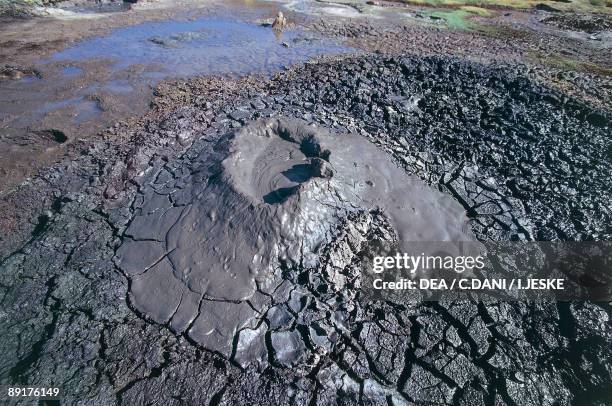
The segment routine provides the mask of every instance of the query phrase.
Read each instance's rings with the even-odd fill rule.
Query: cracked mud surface
[[[159,323],[168,324],[174,332],[183,333],[206,348],[230,356],[237,333],[240,356],[249,357],[264,351],[265,321],[272,318],[282,327],[293,319],[286,308],[272,305],[297,288],[288,275],[303,272],[315,274],[328,255],[337,256],[340,263],[350,264],[345,252],[330,253],[328,246],[349,226],[349,250],[354,250],[364,242],[365,232],[373,227],[368,218],[375,212],[385,213],[398,238],[404,241],[468,241],[474,238],[465,231],[467,220],[463,207],[447,195],[429,188],[419,180],[408,176],[371,143],[356,135],[332,136],[302,121],[281,119],[255,121],[201,149],[196,157],[191,156],[165,168],[141,188],[132,207],[135,214],[124,233],[123,243],[117,251],[117,264],[130,280],[130,302],[142,313]],[[281,332],[270,337],[279,362],[295,361],[305,349],[297,332]],[[334,291],[342,291],[347,281],[345,275],[329,270]],[[357,229],[352,222],[363,219],[367,222]],[[241,332],[247,326],[254,327],[246,333]],[[359,281],[350,281],[354,287],[359,287]],[[314,340],[328,341],[324,335]]]
[[[609,304],[587,302],[549,303],[446,301],[431,303],[363,301],[359,287],[359,264],[365,241],[395,239],[398,227],[383,210],[356,210],[339,217],[327,233],[313,263],[279,261],[280,276],[271,290],[255,286],[260,299],[246,304],[243,293],[203,304],[208,323],[202,331],[223,332],[225,347],[215,347],[178,327],[134,299],[135,284],[121,259],[121,248],[133,244],[136,219],[147,214],[148,207],[172,207],[184,190],[189,191],[184,202],[199,207],[193,193],[215,185],[206,181],[227,157],[227,139],[258,120],[272,116],[303,120],[336,137],[350,136],[370,140],[386,165],[396,164],[412,175],[464,208],[472,233],[480,240],[610,240],[610,113],[529,81],[522,70],[509,66],[491,67],[445,58],[367,56],[321,61],[290,70],[267,82],[248,78],[233,83],[200,78],[158,90],[162,97],[158,102],[182,106],[143,119],[137,127],[115,126],[106,139],[83,151],[77,163],[58,165],[8,200],[44,202],[47,210],[42,212],[25,245],[6,240],[0,276],[1,325],[0,332],[0,375],[2,384],[33,384],[61,387],[67,403],[84,403],[335,404],[443,403],[450,404],[608,404],[611,400]],[[331,178],[315,178],[314,183],[334,180],[337,170]],[[270,184],[288,187],[272,177]],[[250,324],[244,314],[257,316]]]

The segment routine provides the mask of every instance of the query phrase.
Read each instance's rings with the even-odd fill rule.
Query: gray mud
[[[12,234],[4,236],[0,296],[3,312],[0,319],[0,384],[61,386],[65,403],[358,404],[608,404],[611,400],[609,303],[484,302],[448,299],[433,303],[402,300],[376,302],[364,300],[359,284],[359,264],[365,252],[364,241],[392,241],[403,227],[393,217],[384,197],[351,192],[340,158],[359,162],[375,157],[374,170],[389,170],[405,183],[393,182],[393,188],[418,188],[418,197],[404,190],[403,202],[417,204],[421,195],[457,214],[440,213],[436,223],[457,233],[466,216],[470,233],[480,240],[610,240],[610,113],[532,81],[525,70],[507,65],[494,67],[447,58],[368,55],[306,64],[265,81],[255,78],[230,81],[196,79],[158,88],[157,111],[137,124],[115,127],[73,162],[57,165],[1,201],[4,207],[21,205],[20,218],[2,220]],[[207,267],[192,270],[193,280],[181,273],[192,259],[209,259],[213,235],[203,235],[216,215],[218,229],[248,246],[234,255],[246,263],[252,255],[255,236],[241,235],[238,230],[274,231],[270,241],[293,253],[295,245],[273,228],[283,220],[270,215],[295,203],[298,214],[310,218],[302,209],[320,203],[310,200],[307,193],[320,191],[317,185],[332,186],[331,204],[311,234],[292,233],[311,251],[315,240],[323,241],[313,262],[279,261],[271,286],[251,284],[244,268],[233,270],[248,287],[217,300],[226,273],[203,274]],[[314,155],[270,130],[270,139],[255,150],[248,141],[263,136],[259,119],[304,119],[316,127],[287,131],[301,141],[312,130],[323,148]],[[139,238],[159,246],[159,269],[150,266],[152,250],[137,248]],[[269,151],[291,159],[260,168],[258,156]],[[172,274],[171,281],[147,296],[138,291],[138,277],[157,287]],[[252,166],[263,172],[263,184],[247,182]],[[202,316],[198,328],[188,327],[196,307]],[[278,177],[295,160],[308,165]],[[347,195],[352,205],[332,197],[336,191]],[[354,144],[367,153],[362,157],[349,152]],[[142,222],[157,235],[140,235]],[[289,187],[292,193],[277,193],[265,201],[270,192]],[[202,238],[180,241],[186,231]],[[262,244],[263,252],[272,261],[271,247]],[[133,253],[147,253],[140,264]],[[194,293],[184,287],[195,280]],[[360,180],[367,179],[366,172],[357,171]],[[324,224],[334,225],[322,236]],[[219,257],[229,254],[222,244]],[[221,199],[209,201],[209,191]],[[266,267],[254,267],[263,276]]]
[[[104,36],[88,39],[54,54],[45,62],[68,61],[73,63],[94,59],[111,61],[113,70],[121,70],[133,65],[146,65],[144,75],[159,78],[213,75],[238,77],[249,74],[271,75],[283,68],[318,55],[343,53],[350,49],[333,41],[296,27],[279,32],[253,22],[237,20],[230,15],[223,17],[205,17],[148,22],[114,30]]]
[[[188,18],[146,22],[112,30],[101,36],[83,40],[34,62],[33,67],[2,66],[0,60],[0,144],[8,153],[0,153],[0,193],[6,192],[29,176],[39,167],[50,164],[67,152],[66,145],[47,145],[35,142],[23,143],[21,139],[35,139],[31,132],[53,130],[65,133],[70,145],[75,138],[88,138],[119,120],[144,114],[152,100],[154,87],[164,79],[202,75],[237,76],[249,74],[271,75],[291,65],[318,55],[346,53],[351,49],[320,35],[296,27],[279,32],[249,21],[264,11],[247,13],[243,21],[231,15]]]
[[[331,135],[302,121],[274,119],[255,122],[222,138],[211,150],[205,149],[193,160],[158,174],[155,180],[141,189],[133,209],[138,214],[131,221],[124,234],[124,242],[117,251],[117,264],[131,280],[130,301],[138,310],[158,323],[167,324],[177,333],[186,332],[190,338],[207,348],[230,356],[235,334],[247,325],[259,325],[263,320],[261,315],[270,309],[269,297],[284,283],[283,269],[319,268],[338,228],[352,217],[374,213],[387,217],[398,240],[409,241],[468,241],[475,239],[467,230],[467,219],[464,208],[449,196],[430,188],[417,178],[409,176],[373,145],[358,135]],[[335,276],[336,290],[343,289],[346,278],[340,274]]]

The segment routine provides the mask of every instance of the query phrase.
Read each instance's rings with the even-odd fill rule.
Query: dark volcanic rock
[[[183,84],[177,99],[185,102],[176,112],[144,123],[128,148],[100,143],[74,164],[56,167],[40,182],[53,198],[32,239],[1,262],[0,383],[61,387],[67,403],[352,404],[446,403],[451,404],[608,404],[611,390],[609,305],[596,303],[535,303],[457,300],[424,303],[396,300],[377,302],[364,300],[359,284],[359,265],[368,241],[392,241],[403,228],[384,204],[358,193],[354,210],[333,194],[347,191],[345,169],[334,160],[348,155],[355,163],[375,157],[395,175],[389,190],[420,188],[416,195],[403,191],[402,200],[423,204],[422,195],[466,212],[473,233],[481,240],[608,240],[612,237],[610,205],[610,114],[531,82],[515,67],[492,68],[451,59],[368,56],[309,64],[283,73],[251,94],[245,85],[222,85],[216,93],[203,91],[198,80]],[[281,215],[293,203],[298,211],[316,204],[308,194],[328,186],[331,206],[314,227],[312,244],[296,257],[271,255],[267,241],[295,253],[291,238],[278,238],[271,207]],[[242,124],[271,115],[305,120],[316,125],[318,142],[287,141],[273,130],[267,143],[248,143],[264,134]],[[285,146],[290,166],[305,165],[283,177],[282,159],[260,159],[273,141]],[[244,271],[259,246],[251,244],[259,232],[272,232],[272,239],[261,238],[264,263],[252,275]],[[227,241],[215,239],[218,231],[245,249],[229,254]],[[355,143],[342,137],[355,137],[367,154],[346,154]],[[298,189],[265,202],[264,196],[285,187]],[[234,213],[235,219],[214,223],[214,217]],[[441,192],[434,192],[404,172],[411,173]],[[232,285],[225,271],[233,272],[240,284]],[[200,239],[181,239],[186,230]],[[245,266],[234,270],[234,257]],[[216,254],[208,243],[221,244]],[[259,279],[271,267],[272,277]],[[391,167],[390,158],[406,171]],[[213,267],[226,262],[227,270]],[[197,267],[187,261],[201,259]],[[367,180],[357,171],[356,180]]]

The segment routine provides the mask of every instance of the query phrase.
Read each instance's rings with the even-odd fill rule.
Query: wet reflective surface
[[[52,56],[51,61],[75,61],[97,58],[111,59],[113,70],[120,70],[136,64],[155,64],[155,70],[172,76],[208,74],[235,75],[254,73],[270,74],[286,65],[292,64],[320,54],[345,52],[346,48],[298,29],[288,30],[278,33],[267,27],[219,18],[203,18],[192,21],[171,21],[146,23],[113,31],[110,35],[85,41]]]
[[[30,162],[43,162],[60,154],[59,143],[38,143],[37,131],[56,130],[66,135],[68,144],[75,139],[89,137],[121,119],[142,114],[147,110],[153,94],[153,89],[161,80],[182,77],[213,75],[235,77],[251,74],[271,75],[291,65],[318,55],[348,52],[349,48],[298,28],[290,28],[281,33],[275,32],[271,27],[239,20],[227,13],[222,16],[189,19],[180,16],[175,20],[148,22],[112,30],[105,35],[84,40],[38,61],[31,72],[24,72],[19,79],[0,80],[0,147],[9,153],[0,162],[4,175],[17,179]],[[249,22],[268,16],[260,10],[249,14]]]
[[[92,95],[97,92],[109,93],[114,96],[125,97],[137,88],[151,87],[164,78],[206,75],[239,76],[254,73],[270,75],[285,67],[317,55],[347,52],[347,48],[299,29],[292,29],[279,33],[268,27],[220,18],[202,18],[191,21],[169,21],[145,23],[112,31],[109,35],[86,40],[53,55],[42,62],[43,69],[48,69],[41,79],[29,76],[19,80],[0,84],[0,118],[16,127],[26,126],[43,121],[46,114],[64,110],[71,116],[75,124],[85,123],[102,111]]]

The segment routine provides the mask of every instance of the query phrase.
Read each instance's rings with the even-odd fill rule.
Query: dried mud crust
[[[547,32],[524,22],[516,16],[507,20],[487,20],[485,26],[463,31],[413,25],[391,24],[374,20],[358,20],[344,21],[332,19],[308,23],[309,28],[328,36],[344,38],[348,44],[358,49],[385,54],[407,53],[417,56],[443,56],[463,58],[482,63],[500,62],[505,63],[510,62],[528,66],[529,76],[548,87],[553,87],[567,94],[583,99],[604,109],[610,110],[609,103],[605,102],[612,97],[612,83],[610,79],[612,53],[609,48],[593,45],[593,41],[587,41],[569,37],[559,32],[553,33]],[[560,17],[559,21],[581,19],[581,15],[570,14],[566,18]]]
[[[567,15],[563,14],[543,18],[543,22],[556,26],[563,29],[578,31],[583,31],[591,34],[606,31],[610,31],[612,28],[612,17],[606,14],[594,15],[572,14]]]
[[[384,214],[374,210],[356,211],[334,227],[315,267],[280,265],[281,283],[271,291],[258,288],[262,302],[231,301],[258,314],[259,322],[234,328],[228,352],[211,348],[150,319],[129,301],[130,282],[116,265],[116,254],[142,204],[153,191],[160,200],[181,192],[180,180],[198,159],[205,164],[220,139],[256,119],[279,116],[309,121],[339,137],[348,132],[368,138],[396,164],[452,197],[466,209],[473,233],[482,240],[533,239],[611,239],[608,175],[610,171],[610,115],[528,81],[516,67],[490,68],[451,59],[372,56],[312,63],[282,74],[268,82],[247,79],[238,83],[197,80],[159,89],[167,94],[157,106],[168,113],[153,115],[135,126],[112,129],[114,138],[129,137],[129,141],[98,143],[71,165],[59,166],[34,182],[40,200],[49,199],[48,211],[42,214],[29,242],[5,258],[0,275],[0,299],[3,311],[0,321],[1,382],[61,387],[67,403],[335,404],[443,403],[450,404],[607,404],[611,391],[609,306],[595,303],[523,303],[444,301],[437,303],[367,302],[360,295],[357,269],[364,241],[393,239],[395,230]],[[224,329],[227,318],[238,312],[215,312],[215,306],[228,301],[209,300],[207,309]]]

